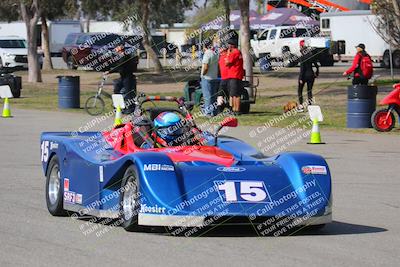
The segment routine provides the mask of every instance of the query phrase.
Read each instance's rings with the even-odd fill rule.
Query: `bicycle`
[[[102,78],[102,79],[98,88],[96,95],[90,97],[86,100],[85,105],[85,109],[88,114],[92,116],[97,116],[103,113],[104,113],[105,107],[105,101],[101,98],[102,95],[107,98],[112,99],[112,95],[104,91],[103,90],[104,85],[108,77],[108,73],[103,73]]]

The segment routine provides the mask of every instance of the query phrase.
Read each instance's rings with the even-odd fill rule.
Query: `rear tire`
[[[75,65],[73,57],[71,56],[72,55],[68,56],[67,60],[66,64],[67,62],[67,68],[71,70],[76,70],[77,68],[77,66]]]
[[[100,115],[104,112],[105,108],[105,103],[103,99],[101,97],[97,96],[92,96],[88,98],[85,103],[85,109],[88,114],[92,116],[96,116]]]
[[[139,182],[135,167],[131,164],[126,170],[123,177],[121,187],[122,188],[120,198],[120,204],[121,224],[123,228],[127,231],[136,231],[139,229],[138,222],[138,215],[140,207],[139,194]]]
[[[393,54],[393,67],[396,68],[400,68],[400,50],[396,50]]]
[[[394,127],[396,122],[395,121],[395,117],[392,111],[386,121],[387,116],[389,111],[388,109],[382,109],[380,110],[376,110],[371,117],[371,123],[372,125],[377,131],[382,132],[387,132],[391,131]]]
[[[56,154],[51,159],[48,166],[46,177],[46,200],[48,211],[54,216],[65,216],[66,212],[63,208],[63,198],[64,190],[62,180],[60,176],[60,169],[59,160]]]

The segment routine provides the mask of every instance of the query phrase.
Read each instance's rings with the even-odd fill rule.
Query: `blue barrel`
[[[348,93],[347,116],[347,128],[372,128],[371,121],[371,117],[376,108],[376,102],[377,88],[376,86],[358,85],[353,85],[348,88]]]
[[[59,79],[58,86],[58,103],[59,108],[63,109],[70,108],[80,108],[80,77],[78,76],[58,76],[57,78]]]

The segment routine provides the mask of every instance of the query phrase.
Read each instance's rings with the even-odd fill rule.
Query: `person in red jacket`
[[[220,49],[219,52],[219,62],[218,60],[221,81],[220,79],[220,84],[217,96],[217,105],[218,113],[221,113],[223,110],[227,105],[225,99],[229,98],[228,83],[229,79],[228,78],[228,68],[225,64],[228,49],[226,45],[227,44],[222,44]]]
[[[352,65],[348,70],[343,73],[343,76],[347,76],[353,73],[353,85],[359,85],[357,84],[367,85],[368,83],[368,79],[363,76],[361,69],[361,65],[362,57],[366,57],[367,56],[369,57],[368,53],[365,50],[365,45],[361,43],[357,47],[356,45],[357,52]]]
[[[233,113],[237,115],[240,113],[240,99],[242,92],[242,80],[244,75],[243,64],[243,60],[242,55],[239,49],[237,49],[235,40],[232,39],[227,41],[228,47],[227,55],[225,59],[225,64],[228,68],[227,74],[228,82],[228,86],[230,98],[230,103]]]

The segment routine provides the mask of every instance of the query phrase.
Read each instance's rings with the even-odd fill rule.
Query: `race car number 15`
[[[41,145],[41,161],[43,162],[47,162],[49,155],[49,141],[43,141]]]
[[[216,184],[223,202],[270,202],[270,198],[263,182],[261,181],[215,181]]]

